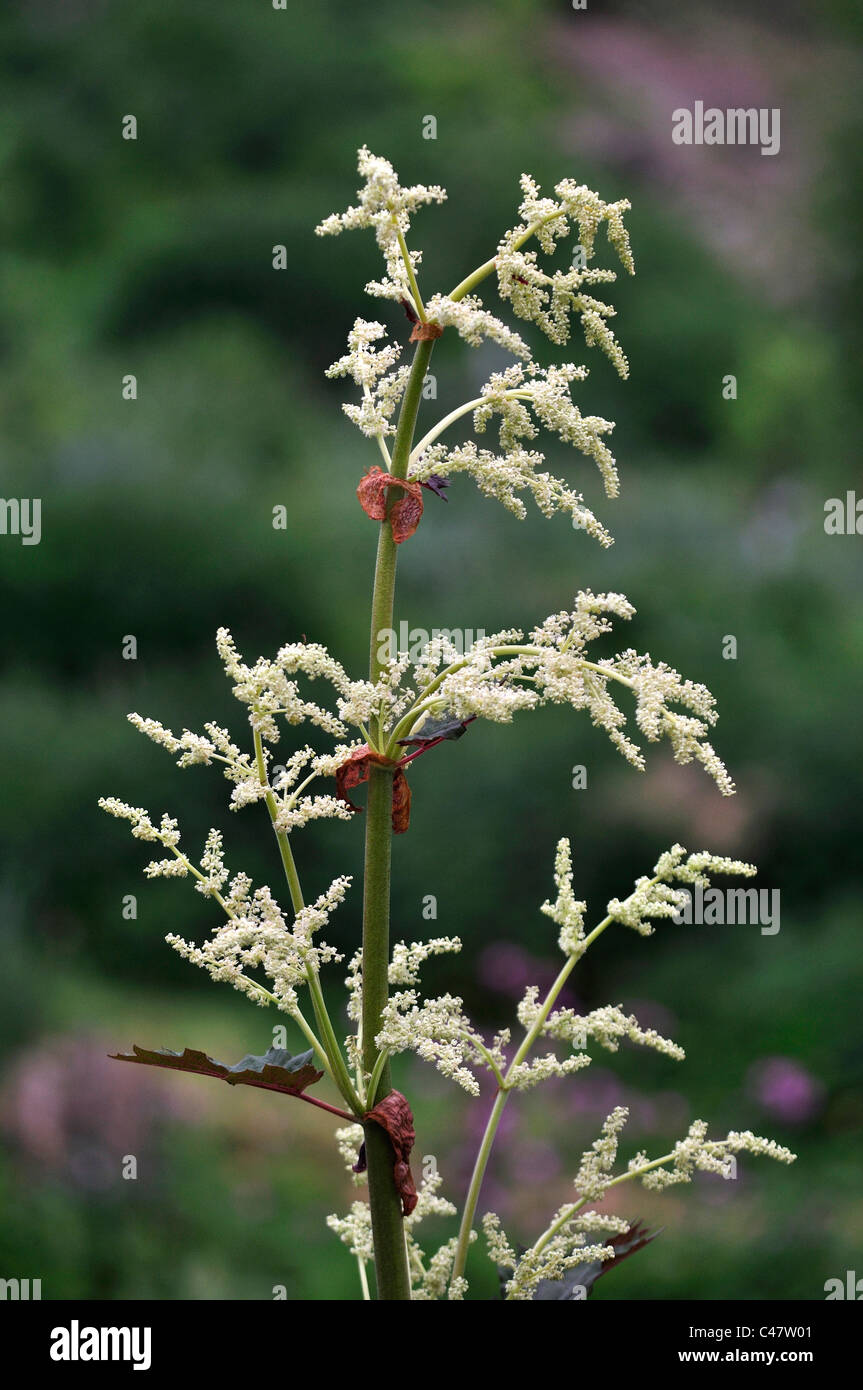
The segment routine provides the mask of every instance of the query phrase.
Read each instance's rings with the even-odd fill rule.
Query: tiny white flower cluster
[[[370,1206],[362,1199],[353,1202],[347,1215],[343,1217],[333,1214],[327,1216],[326,1221],[328,1228],[334,1232],[352,1255],[363,1262],[372,1261],[374,1257]]]
[[[532,1300],[542,1280],[561,1280],[569,1269],[590,1261],[611,1259],[615,1254],[613,1246],[585,1246],[588,1235],[603,1232],[617,1236],[627,1234],[630,1228],[624,1219],[596,1211],[589,1205],[600,1201],[611,1187],[628,1180],[640,1179],[645,1188],[659,1189],[690,1180],[695,1171],[713,1172],[727,1178],[733,1176],[733,1154],[745,1151],[791,1164],[796,1157],[789,1149],[749,1132],[730,1132],[723,1141],[707,1140],[707,1124],[700,1120],[693,1122],[685,1139],[678,1142],[670,1153],[651,1161],[644,1152],[637,1154],[622,1173],[614,1175],[620,1136],[629,1115],[627,1107],[617,1106],[605,1120],[600,1136],[583,1155],[574,1184],[578,1199],[560,1207],[533,1246],[518,1257],[494,1212],[487,1213],[482,1220],[490,1257],[502,1271],[512,1271],[504,1293],[509,1300]]]
[[[342,410],[367,437],[380,437],[396,433],[391,418],[402,397],[410,372],[407,366],[392,370],[401,353],[400,345],[391,344],[377,349],[372,344],[386,336],[385,326],[376,321],[370,322],[358,317],[348,337],[349,352],[330,366],[325,374],[329,379],[349,375],[363,391],[363,401],[358,405],[343,403]]]
[[[403,678],[411,666],[408,653],[401,653],[383,663],[381,673],[375,684],[365,680],[350,682],[345,693],[338,701],[339,715],[347,723],[362,729],[373,721],[380,721],[384,728],[396,717],[405,711],[415,698],[414,690],[402,684]]]
[[[373,154],[364,146],[358,153],[358,170],[365,183],[357,192],[358,204],[341,213],[328,216],[315,230],[318,235],[337,235],[345,230],[372,228],[386,262],[387,278],[380,282],[372,282],[366,288],[368,293],[398,300],[405,299],[414,304],[404,259],[404,238],[409,230],[411,215],[421,206],[445,201],[446,193],[439,185],[416,185],[403,189],[390,161]],[[411,252],[412,270],[419,264],[419,252]]]
[[[462,339],[471,346],[479,347],[487,339],[527,362],[531,357],[531,350],[519,334],[490,312],[484,309],[480,296],[468,294],[456,301],[447,295],[435,294],[428,302],[426,309],[430,321],[438,323],[442,328],[452,326]]]
[[[629,1116],[628,1107],[616,1106],[603,1123],[601,1134],[593,1143],[590,1149],[583,1153],[575,1182],[576,1189],[582,1199],[596,1201],[603,1196],[611,1180],[618,1150],[619,1138]]]
[[[352,1124],[335,1130],[335,1138],[339,1153],[354,1185],[359,1187],[367,1183],[367,1173],[356,1171],[359,1161],[360,1150],[364,1140],[364,1130],[360,1124]]]
[[[640,771],[645,767],[642,752],[625,731],[626,717],[609,692],[612,683],[620,684],[636,695],[636,724],[650,743],[667,736],[677,763],[700,762],[726,796],[734,793],[733,781],[707,738],[708,728],[716,722],[715,700],[705,686],[683,679],[673,668],[630,650],[594,663],[584,656],[585,645],[610,630],[610,614],[627,620],[635,611],[624,595],[613,593],[596,595],[586,590],[576,596],[572,611],[554,614],[531,632],[528,644],[519,629],[480,638],[463,657],[456,656],[440,641],[428,644],[413,671],[414,682],[423,693],[420,711],[447,711],[459,720],[477,716],[497,722],[510,722],[517,711],[552,703],[565,703],[588,712],[594,725],[605,730],[614,746]],[[669,708],[671,704],[682,705],[688,714]]]
[[[482,389],[482,403],[474,412],[474,428],[481,433],[496,414],[501,417],[499,432],[500,444],[507,451],[524,438],[534,438],[538,432],[527,409],[528,404],[539,423],[596,462],[608,497],[616,497],[620,491],[615,459],[601,438],[614,430],[614,423],[597,416],[584,417],[571,398],[571,383],[586,379],[587,369],[570,362],[542,369],[531,365],[526,369],[517,363],[492,376]]]
[[[324,964],[343,959],[336,950],[314,936],[326,925],[331,913],[343,900],[352,879],[343,876],[334,880],[327,891],[298,912],[289,926],[282,911],[266,885],[252,892],[250,879],[239,873],[231,882],[224,904],[228,918],[200,948],[173,933],[165,938],[182,957],[206,970],[214,980],[227,982],[263,1006],[274,1001],[284,1012],[297,1016],[297,989],[306,983],[310,972],[318,973]],[[260,969],[273,984],[266,992],[247,972]]]
[[[655,866],[652,877],[643,876],[638,879],[634,890],[622,903],[617,897],[608,902],[608,913],[610,918],[630,927],[645,936],[651,935],[654,929],[651,920],[669,918],[685,908],[688,895],[685,889],[672,887],[673,883],[690,884],[706,889],[710,886],[709,873],[753,877],[757,872],[756,867],[750,863],[721,856],[715,856],[704,850],[689,855],[683,846],[676,844],[662,855]]]
[[[634,273],[634,264],[622,215],[631,208],[627,199],[608,204],[584,185],[567,178],[555,186],[556,199],[540,198],[537,184],[526,174],[520,179],[524,198],[520,208],[522,222],[502,238],[495,262],[501,299],[510,301],[516,316],[535,323],[555,344],[565,344],[570,336],[570,314],[578,313],[588,346],[600,346],[623,378],[628,375],[628,362],[606,320],[616,314],[613,307],[585,292],[585,287],[615,281],[614,271],[588,268],[586,262],[593,257],[595,237],[599,226],[605,223],[609,239],[627,272]],[[577,227],[583,265],[546,274],[539,266],[537,250],[523,251],[522,246],[532,236],[536,236],[542,253],[553,255],[559,241],[570,234],[573,224]]]
[[[451,1217],[457,1214],[455,1205],[438,1195],[442,1180],[440,1172],[436,1170],[423,1178],[418,1191],[416,1208],[403,1222],[412,1290],[411,1295],[413,1301],[461,1300],[468,1286],[462,1278],[448,1289],[457,1243],[456,1236],[445,1242],[430,1258],[426,1256],[415,1235],[419,1225],[429,1217]],[[366,1201],[356,1200],[344,1218],[334,1214],[327,1217],[327,1225],[347,1247],[352,1255],[364,1262],[374,1261],[374,1254],[370,1207]],[[350,1131],[339,1131],[340,1137],[350,1133],[354,1139],[358,1130],[361,1143],[362,1127],[352,1126]],[[340,1150],[348,1157],[345,1142],[343,1137],[339,1140]]]
[[[500,1071],[505,1065],[504,1049],[510,1040],[509,1029],[502,1030],[488,1044],[474,1027],[464,1012],[462,999],[448,993],[435,998],[422,1000],[416,988],[393,992],[381,1015],[382,1027],[376,1038],[377,1047],[392,1055],[413,1050],[421,1059],[431,1063],[444,1075],[453,1080],[471,1095],[479,1095],[480,1088],[473,1068],[484,1068],[492,1062]]]
[[[541,906],[540,911],[551,918],[560,928],[558,943],[561,950],[567,956],[579,953],[584,939],[584,916],[587,905],[585,901],[576,900],[572,885],[573,875],[570,839],[564,837],[557,843],[554,876],[558,894],[554,904],[547,900]]]
[[[613,538],[578,493],[542,467],[544,454],[524,446],[538,432],[522,402],[529,402],[537,421],[597,461],[608,497],[618,496],[616,463],[603,438],[614,424],[597,416],[583,416],[570,398],[570,382],[584,379],[587,369],[567,363],[541,371],[532,360],[531,348],[520,335],[485,307],[474,286],[495,268],[500,294],[520,317],[536,323],[556,344],[568,342],[570,314],[579,313],[587,344],[600,346],[624,377],[628,371],[627,361],[608,323],[616,310],[587,292],[593,285],[615,281],[613,270],[588,268],[598,228],[604,224],[625,268],[635,272],[623,218],[629,202],[606,203],[585,186],[566,178],[555,187],[556,198],[543,198],[530,175],[522,175],[521,222],[501,239],[496,257],[449,294],[434,293],[423,306],[414,274],[422,258],[404,242],[412,211],[423,204],[442,200],[446,195],[440,187],[402,189],[390,163],[363,148],[359,152],[359,169],[365,180],[358,205],[326,219],[317,229],[319,234],[334,234],[349,228],[373,227],[387,264],[387,277],[366,286],[367,292],[412,305],[412,312],[441,330],[451,326],[472,347],[489,339],[524,362],[490,379],[473,419],[479,433],[493,413],[501,413],[501,455],[479,448],[472,440],[452,447],[431,443],[414,451],[411,476],[420,481],[461,472],[471,474],[484,494],[497,499],[519,518],[527,513],[520,493],[529,492],[545,516],[562,510],[572,516],[574,524],[608,547]],[[386,333],[382,324],[357,318],[349,338],[349,352],[330,367],[327,376],[350,375],[363,391],[362,402],[342,407],[364,434],[378,439],[387,467],[390,462],[384,439],[395,431],[391,418],[404,392],[409,369],[395,367],[400,351],[395,345],[373,346]],[[581,267],[546,274],[538,264],[539,251],[521,249],[533,236],[547,255],[577,226]]]
[[[274,823],[276,830],[287,833],[307,825],[310,821],[325,818],[351,819],[352,813],[349,806],[342,800],[330,794],[302,795],[303,790],[317,777],[334,775],[336,769],[357,745],[339,745],[334,753],[321,755],[308,746],[296,750],[272,780],[272,789],[277,798],[277,807]],[[308,766],[309,772],[297,786],[297,781]]]
[[[250,708],[250,723],[266,742],[277,743],[281,735],[275,717],[282,716],[288,724],[298,724],[307,720],[336,737],[343,737],[347,731],[341,720],[329,710],[300,696],[298,683],[290,678],[299,673],[312,681],[323,678],[346,697],[352,685],[340,664],[318,643],[294,643],[283,646],[273,661],[260,657],[253,666],[247,665],[239,655],[229,630],[221,627],[217,633],[217,648],[227,675],[234,682],[233,695]]]
[[[410,666],[408,654],[400,654],[386,662],[377,681],[351,680],[339,662],[321,644],[305,642],[284,644],[272,660],[261,657],[250,667],[239,655],[230,632],[222,627],[217,634],[217,645],[236,698],[249,707],[251,727],[268,743],[279,742],[278,716],[292,726],[307,720],[335,737],[345,737],[349,724],[361,731],[365,742],[368,724],[379,721],[385,728],[410,706],[416,692],[402,681]],[[273,787],[287,802],[282,819],[285,830],[320,815],[345,816],[344,806],[333,798],[316,798],[317,810],[297,801],[298,791],[289,795],[293,774],[308,762],[312,776],[330,776],[361,744],[356,741],[338,746],[329,754],[316,754],[309,748],[296,751]],[[311,682],[322,680],[332,687],[337,713],[302,696],[295,676],[302,676]],[[301,783],[302,789],[309,783],[310,776]]]
[[[444,1242],[430,1258],[426,1257],[414,1234],[418,1225],[429,1216],[451,1217],[458,1214],[454,1204],[438,1195],[442,1180],[440,1172],[435,1170],[423,1179],[419,1188],[417,1206],[404,1222],[413,1301],[438,1301],[448,1297],[450,1301],[461,1301],[467,1288],[466,1281],[462,1280],[454,1287],[448,1289],[458,1241],[455,1236]]]
[[[171,852],[168,858],[152,861],[144,870],[147,877],[194,877],[198,891],[218,902],[227,919],[200,948],[171,932],[165,939],[181,956],[206,970],[214,980],[228,982],[262,1006],[273,1003],[294,1016],[297,1012],[296,988],[306,982],[310,971],[318,971],[325,963],[342,960],[335,949],[314,937],[326,924],[332,911],[341,903],[352,880],[348,876],[335,879],[323,895],[297,912],[290,926],[267,885],[252,891],[251,879],[242,872],[230,877],[224,862],[221,832],[210,829],[199,867],[179,848],[180,834],[175,820],[164,814],[158,828],[143,808],[130,806],[113,796],[99,799],[101,809],[131,823],[133,837],[161,844]],[[270,992],[245,971],[261,969],[274,985]]]
[[[279,796],[275,828],[288,833],[322,817],[350,819],[352,813],[346,803],[331,795],[302,796],[309,783],[319,776],[332,776],[339,765],[358,745],[339,745],[331,754],[316,754],[309,745],[296,751],[270,785],[265,778],[262,782],[259,770],[248,753],[242,753],[230,740],[227,731],[212,723],[204,725],[209,738],[186,731],[179,738],[157,721],[132,714],[127,717],[135,727],[172,753],[180,752],[179,767],[223,763],[225,777],[234,783],[229,808],[235,810],[265,799],[270,790]],[[296,782],[307,766],[310,772],[297,787]],[[265,767],[271,761],[269,751],[264,751]],[[172,872],[180,876],[181,870],[175,867]]]
[[[652,1161],[643,1151],[630,1160],[624,1173],[613,1177],[619,1137],[629,1115],[627,1107],[617,1107],[606,1119],[600,1138],[583,1154],[575,1185],[581,1203],[600,1201],[610,1186],[631,1179],[639,1179],[645,1188],[660,1189],[691,1180],[694,1171],[714,1172],[726,1178],[734,1176],[733,1155],[745,1151],[789,1164],[796,1160],[793,1152],[771,1140],[755,1135],[750,1131],[730,1131],[724,1140],[707,1140],[708,1124],[702,1120],[693,1121],[685,1139],[678,1141],[671,1152]]]
[[[590,1057],[585,1051],[591,1038],[608,1051],[617,1052],[622,1038],[646,1046],[675,1060],[684,1060],[684,1050],[652,1029],[643,1029],[634,1016],[625,1014],[619,1006],[606,1005],[582,1016],[567,1008],[550,1012],[538,1029],[537,1036],[568,1043],[578,1051],[561,1062],[553,1054],[510,1068],[506,1083],[517,1089],[527,1089],[553,1076],[565,1076],[590,1064]],[[526,1032],[530,1032],[540,1020],[542,1009],[537,986],[529,986],[517,1010],[519,1020]]]
[[[496,1214],[491,1211],[483,1216],[483,1226],[489,1254],[502,1273],[509,1272],[511,1276],[504,1285],[504,1296],[509,1301],[529,1301],[533,1299],[540,1284],[545,1281],[560,1281],[569,1270],[584,1263],[614,1258],[614,1248],[606,1244],[588,1244],[588,1237],[597,1234],[625,1234],[630,1228],[623,1218],[591,1212],[574,1213],[567,1221],[563,1206],[556,1214],[549,1229],[553,1231],[520,1256],[516,1256]]]
[[[398,943],[394,946],[388,972],[389,985],[411,986],[418,983],[421,968],[425,961],[434,956],[460,952],[463,944],[459,938],[430,938],[427,942],[414,942],[409,945],[403,942]]]
[[[707,1139],[708,1124],[700,1119],[692,1123],[685,1139],[678,1141],[669,1157],[663,1160],[661,1165],[650,1169],[648,1157],[641,1152],[629,1162],[628,1171],[639,1178],[645,1188],[658,1190],[691,1180],[694,1171],[713,1172],[727,1179],[735,1175],[734,1154],[748,1152],[758,1156],[766,1156],[787,1164],[794,1162],[796,1156],[787,1148],[773,1141],[756,1135],[751,1131],[731,1131],[724,1140],[712,1141]]]
[[[520,493],[530,494],[539,510],[548,517],[559,511],[572,516],[574,523],[606,548],[613,544],[613,538],[586,503],[583,496],[552,474],[541,469],[545,455],[517,443],[503,456],[478,447],[474,440],[454,446],[433,445],[426,450],[412,471],[411,477],[423,481],[435,474],[453,475],[462,472],[472,477],[483,495],[499,502],[516,517],[523,520],[528,512]]]
[[[686,907],[687,890],[672,885],[686,884],[706,889],[711,885],[710,874],[752,877],[757,873],[756,867],[750,863],[701,851],[690,853],[680,844],[676,844],[662,854],[654,867],[652,876],[639,876],[632,892],[623,900],[612,898],[607,905],[608,919],[628,926],[645,936],[653,934],[652,920],[667,919]],[[540,910],[560,926],[559,947],[567,955],[580,955],[583,948],[585,903],[575,900],[572,884],[573,877],[571,847],[568,838],[562,838],[557,844],[554,879],[559,893],[555,902],[545,902]]]

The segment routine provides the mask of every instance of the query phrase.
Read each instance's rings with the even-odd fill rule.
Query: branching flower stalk
[[[465,652],[439,632],[417,652],[392,649],[397,553],[423,520],[424,492],[440,496],[459,472],[520,518],[528,495],[547,517],[561,511],[603,546],[613,537],[571,484],[547,470],[533,442],[543,429],[594,461],[608,499],[619,494],[617,465],[607,443],[614,422],[582,413],[571,392],[587,378],[587,369],[570,361],[540,368],[523,336],[485,308],[477,290],[494,276],[501,301],[557,345],[567,344],[574,321],[624,378],[629,364],[609,324],[616,311],[593,292],[616,274],[591,265],[600,227],[628,273],[635,272],[623,219],[628,202],[606,203],[587,187],[564,178],[549,198],[524,174],[518,224],[501,238],[495,253],[447,294],[420,292],[421,253],[409,244],[412,213],[447,196],[439,186],[403,187],[389,162],[361,149],[358,205],[324,219],[319,235],[371,227],[384,257],[385,275],[365,286],[369,295],[398,303],[413,327],[414,356],[408,367],[381,322],[357,318],[328,377],[350,377],[361,394],[344,412],[375,446],[378,459],[356,486],[360,506],[378,524],[367,679],[353,679],[323,645],[301,639],[247,665],[224,627],[216,643],[234,694],[247,709],[252,745],[244,752],[218,724],[177,735],[153,719],[130,714],[133,725],[177,758],[179,766],[219,765],[231,787],[231,811],[263,802],[279,852],[290,907],[282,909],[270,888],[226,867],[220,830],[211,830],[198,863],[181,848],[177,821],[107,796],[99,804],[167,853],[145,867],[147,876],[188,878],[220,910],[220,921],[201,946],[169,933],[168,944],[212,976],[290,1017],[309,1050],[294,1057],[278,1047],[229,1067],[189,1047],[182,1053],[138,1048],[120,1059],[185,1070],[299,1097],[349,1122],[335,1137],[354,1184],[368,1183],[369,1198],[327,1222],[356,1260],[362,1298],[389,1301],[463,1299],[483,1180],[509,1095],[589,1067],[594,1046],[616,1052],[624,1039],[680,1060],[684,1050],[611,1004],[580,1016],[559,1002],[579,960],[613,922],[649,936],[655,922],[682,909],[689,888],[708,885],[712,874],[752,875],[753,865],[675,846],[587,933],[584,904],[574,896],[570,842],[559,842],[555,867],[556,899],[540,909],[557,924],[564,964],[544,999],[530,986],[516,1011],[524,1036],[514,1049],[509,1028],[488,1039],[471,1023],[457,994],[424,997],[419,976],[428,958],[460,951],[459,937],[390,943],[390,884],[393,835],[409,829],[411,795],[405,769],[443,740],[459,738],[474,721],[511,722],[516,715],[553,703],[584,711],[635,769],[645,767],[641,744],[667,740],[677,763],[700,762],[724,796],[734,794],[732,779],[707,737],[718,716],[709,690],[632,648],[596,657],[591,646],[636,612],[624,594],[583,592],[527,632],[512,628],[477,640]],[[494,1212],[481,1218],[489,1254],[503,1273],[507,1300],[533,1299],[587,1261],[606,1262],[647,1242],[625,1219],[597,1209],[610,1189],[630,1180],[657,1188],[688,1180],[697,1169],[727,1175],[735,1154],[746,1150],[790,1163],[790,1152],[747,1131],[711,1141],[702,1120],[660,1158],[637,1153],[622,1172],[613,1172],[627,1112],[618,1106],[580,1163],[573,1194],[524,1253],[517,1255]],[[411,1050],[472,1095],[480,1094],[479,1074],[490,1072],[497,1088],[455,1235],[429,1256],[415,1233],[425,1219],[458,1214],[434,1172],[415,1187],[409,1164],[415,1124],[407,1099],[392,1085],[391,1062]],[[347,966],[348,1017],[354,1030],[342,1039],[325,1001],[320,972],[343,958],[321,935],[351,885],[339,876],[310,903],[304,896],[293,850],[296,833],[320,819],[353,820],[353,788],[367,783],[362,936]],[[481,392],[416,434],[423,389],[435,341],[450,329],[472,346],[489,339],[517,360],[491,375]],[[284,732],[305,724],[331,742],[321,751],[304,743],[277,766],[274,751]],[[475,437],[497,428],[497,451],[451,435],[470,421]],[[304,1094],[325,1076],[347,1108]],[[552,265],[562,241],[578,235],[569,266]]]

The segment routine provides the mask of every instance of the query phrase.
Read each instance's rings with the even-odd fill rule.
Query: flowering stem
[[[411,462],[417,461],[426,448],[430,446],[449,426],[465,415],[482,405],[485,401],[480,397],[465,403],[440,419],[413,448],[411,454]]]
[[[497,263],[497,257],[492,257],[477,268],[451,291],[448,297],[452,300],[457,302],[461,300],[494,271]],[[538,220],[525,229],[524,233],[512,242],[510,249],[514,251],[520,249],[540,227],[560,216],[560,212],[556,211]]]
[[[400,250],[408,278],[418,317],[422,323],[427,321],[425,310],[408,249],[401,229],[397,227],[397,234]]]
[[[379,1052],[376,1041],[388,995],[391,846],[392,771],[374,765],[370,768],[366,826],[363,923],[363,980],[362,1007],[363,1070],[370,1078],[375,1071]],[[393,1152],[388,1136],[377,1123],[366,1125],[366,1147],[378,1300],[410,1300],[410,1280],[405,1248],[400,1199],[393,1180]],[[379,657],[381,634],[392,629],[397,551],[388,520],[380,524],[372,606],[370,642],[370,682],[376,683],[383,667]],[[419,340],[400,410],[392,457],[393,476],[406,478],[422,388],[433,345],[430,339]],[[375,1098],[384,1098],[392,1090],[387,1060],[380,1066]],[[379,719],[377,732],[380,740],[384,736]]]
[[[538,1239],[528,1253],[532,1255],[540,1254],[549,1242],[571,1219],[574,1215],[586,1205],[590,1199],[585,1196],[566,1208]],[[650,1161],[617,1176],[605,1184],[604,1192],[623,1182],[632,1180],[671,1161],[675,1156],[673,1151],[655,1160]]]
[[[405,738],[414,726],[420,714],[434,703],[432,698],[447,678],[470,664],[472,658],[468,655],[451,664],[438,674],[425,688],[406,712],[390,735],[385,752],[393,753],[401,739]],[[543,649],[532,645],[505,645],[489,649],[489,654],[495,658],[506,659],[518,656],[536,657],[542,655]],[[632,689],[633,681],[608,666],[603,666],[580,657],[579,662],[582,668]],[[559,650],[566,652],[568,639]],[[526,675],[522,675],[518,679],[532,679]]]
[[[451,1278],[455,1280],[463,1275],[469,1249],[477,1203],[499,1124],[511,1090],[510,1079],[515,1069],[524,1062],[541,1032],[551,1010],[576,963],[581,959],[587,949],[610,924],[613,919],[608,916],[579,943],[578,949],[569,956],[551,987],[536,1018],[511,1062],[503,1079],[487,1123],[475,1164],[463,1212]]]
[[[497,1093],[477,1155],[462,1215],[457,1246],[451,1276],[451,1283],[463,1275],[466,1263],[480,1191],[502,1114],[509,1097],[509,1091],[502,1087]]]
[[[367,1109],[372,1109],[375,1105],[381,1077],[389,1059],[389,1053],[383,1049],[378,1055],[376,1062],[369,1078],[365,1097]]]
[[[315,1016],[336,1085],[357,1115],[362,1113],[362,1105],[354,1088],[327,1010],[317,973],[312,965],[307,965],[306,976]],[[269,785],[261,734],[256,728],[253,735],[257,770],[261,785],[266,787],[265,800],[279,848],[288,885],[294,913],[298,914],[305,905],[288,834],[277,826],[278,803]]]

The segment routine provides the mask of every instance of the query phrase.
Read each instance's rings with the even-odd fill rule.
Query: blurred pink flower
[[[154,1077],[137,1077],[132,1085],[116,1062],[109,1059],[110,1044],[99,1038],[61,1034],[43,1040],[22,1053],[9,1068],[0,1098],[0,1126],[8,1142],[28,1161],[62,1176],[76,1186],[96,1190],[117,1182],[124,1154],[140,1157],[151,1149],[160,1128],[169,1118],[180,1119],[177,1099]]]
[[[747,1076],[747,1090],[766,1111],[789,1124],[803,1124],[813,1117],[820,1107],[823,1091],[823,1085],[798,1063],[791,1059],[777,1056],[763,1059],[751,1067]]]

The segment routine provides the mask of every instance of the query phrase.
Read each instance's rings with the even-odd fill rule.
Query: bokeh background
[[[622,384],[601,355],[573,346],[590,367],[586,408],[615,419],[623,497],[603,503],[589,465],[549,441],[549,458],[575,475],[618,539],[608,554],[560,519],[518,521],[459,480],[445,509],[429,498],[424,524],[402,556],[397,615],[422,628],[528,626],[585,587],[623,589],[640,611],[623,638],[710,685],[721,704],[717,743],[740,785],[732,801],[659,749],[639,776],[583,718],[558,710],[482,728],[415,765],[412,833],[396,845],[394,922],[397,935],[461,934],[464,957],[438,963],[430,982],[462,994],[483,1027],[506,1023],[526,982],[547,980],[557,965],[552,925],[540,915],[558,836],[573,836],[578,888],[596,919],[673,840],[757,860],[761,886],[781,889],[781,928],[668,926],[649,940],[610,930],[579,969],[573,1003],[623,1002],[686,1046],[685,1065],[631,1049],[511,1105],[483,1199],[527,1242],[567,1193],[579,1156],[614,1103],[632,1107],[628,1146],[662,1153],[695,1117],[770,1134],[800,1153],[793,1169],[745,1159],[733,1184],[709,1176],[660,1196],[624,1188],[616,1209],[666,1227],[659,1241],[599,1283],[596,1298],[823,1298],[824,1280],[861,1267],[863,1033],[860,1021],[861,537],[824,534],[824,501],[860,486],[859,291],[860,16],[853,4],[599,4],[577,13],[566,0],[301,5],[277,12],[266,0],[10,0],[2,10],[2,281],[0,285],[0,470],[3,495],[43,498],[42,543],[0,537],[3,625],[0,1276],[42,1278],[43,1298],[267,1299],[280,1283],[292,1298],[357,1298],[356,1267],[323,1222],[353,1198],[323,1114],[269,1096],[121,1066],[105,1056],[130,1044],[201,1048],[226,1061],[268,1047],[276,1019],[190,968],[163,944],[166,930],[201,936],[214,919],[187,884],[144,883],[145,849],[95,808],[104,792],[177,816],[192,847],[213,823],[226,829],[230,864],[278,885],[271,833],[256,809],[229,817],[217,772],[178,769],[124,721],[129,709],[197,730],[207,718],[244,727],[213,650],[215,628],[226,623],[250,657],[307,633],[362,674],[375,534],[355,503],[354,484],[376,453],[339,412],[345,384],[323,379],[357,313],[383,317],[406,338],[399,312],[361,295],[379,263],[369,234],[316,240],[315,222],[352,200],[358,144],[390,156],[407,181],[443,182],[450,201],[416,217],[426,286],[446,288],[488,255],[514,217],[519,173],[529,169],[545,186],[573,174],[611,199],[628,195],[638,275],[614,291],[632,380]],[[460,1200],[487,1105],[403,1059],[396,1080],[415,1103],[419,1155],[435,1155],[449,1196]],[[673,145],[671,111],[694,103],[781,108],[781,153]],[[307,892],[360,867],[362,823],[310,826],[297,847]],[[435,353],[439,411],[470,395],[502,359],[445,337]],[[346,951],[360,929],[358,886],[333,925]],[[476,1254],[474,1296],[494,1297],[494,1271]],[[138,141],[120,138],[124,114],[138,118]],[[138,1158],[138,1180],[121,1179],[124,1154]],[[138,377],[138,401],[120,398],[127,373]],[[275,244],[287,246],[289,270],[271,268]],[[587,790],[571,788],[574,765],[588,768]],[[437,897],[437,922],[421,917],[426,895]],[[737,400],[722,399],[725,375],[737,376]],[[126,635],[137,637],[137,661],[121,658]],[[737,637],[737,660],[722,659],[725,636]],[[137,894],[137,919],[123,918],[125,895]]]

